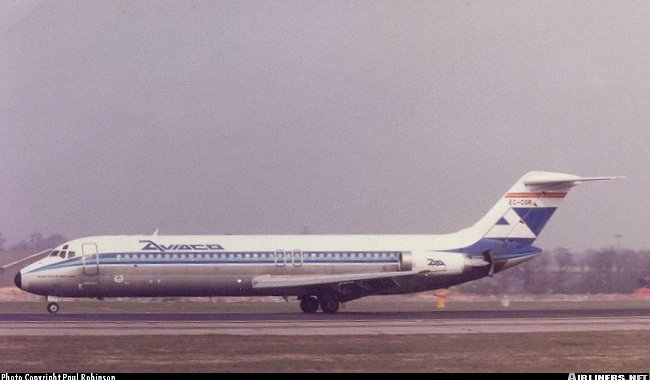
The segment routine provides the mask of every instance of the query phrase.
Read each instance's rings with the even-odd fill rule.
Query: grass
[[[334,336],[286,337],[265,336],[249,337],[216,335],[191,336],[96,337],[0,337],[0,368],[6,372],[284,372],[626,372],[648,372],[650,331],[631,332],[486,334],[332,337]]]

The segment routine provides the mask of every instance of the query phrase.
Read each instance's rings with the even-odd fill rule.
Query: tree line
[[[66,240],[61,234],[54,234],[47,237],[40,233],[31,234],[29,240],[23,240],[18,243],[8,247],[4,247],[7,241],[1,232],[0,234],[0,252],[4,252],[11,253],[27,251],[38,251],[50,248],[53,248],[65,242]]]
[[[464,284],[459,287],[464,292],[486,295],[491,294],[513,294],[517,293],[540,294],[576,294],[631,293],[638,288],[648,286],[648,281],[650,277],[650,250],[631,250],[609,247],[596,250],[589,250],[582,252],[573,252],[565,248],[558,248],[552,251],[546,251],[532,259],[512,268],[496,274],[492,277]]]

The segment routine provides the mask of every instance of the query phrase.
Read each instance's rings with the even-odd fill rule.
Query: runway
[[[0,322],[26,322],[30,321],[55,322],[87,322],[92,321],[99,322],[122,321],[302,321],[325,320],[334,321],[363,319],[364,320],[427,320],[432,319],[439,320],[476,319],[549,318],[614,317],[650,316],[650,308],[604,308],[602,309],[569,309],[537,310],[459,310],[368,312],[341,312],[334,314],[306,314],[298,311],[289,313],[252,313],[230,312],[204,313],[191,312],[165,313],[148,312],[128,313],[119,312],[113,313],[70,313],[62,312],[57,314],[39,313],[0,313]]]
[[[0,314],[0,336],[106,336],[161,335],[212,335],[216,334],[250,336],[265,335],[289,336],[348,335],[399,335],[557,332],[594,331],[629,331],[650,330],[650,316],[647,309],[598,309],[586,310],[525,311],[519,310],[489,311],[390,312],[319,314],[308,315],[300,313],[115,313],[89,314]]]

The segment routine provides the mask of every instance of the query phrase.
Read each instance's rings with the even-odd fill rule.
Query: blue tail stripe
[[[513,208],[519,216],[536,236],[541,232],[545,225],[554,213],[556,209],[555,207],[541,207],[539,208]]]

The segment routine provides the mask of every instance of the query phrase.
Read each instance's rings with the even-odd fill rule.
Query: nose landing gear
[[[47,304],[47,310],[49,313],[54,314],[58,312],[59,311],[59,307],[58,303],[55,302],[51,302]]]
[[[58,298],[59,297],[51,296],[46,296],[45,301],[46,299],[47,305],[47,310],[50,314],[54,314],[58,312],[60,308],[58,302],[57,304]]]

